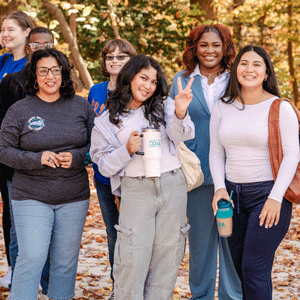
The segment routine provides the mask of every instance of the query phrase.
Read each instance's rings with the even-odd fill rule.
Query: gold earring
[[[38,84],[35,80],[34,87],[34,88],[38,90],[39,88]]]

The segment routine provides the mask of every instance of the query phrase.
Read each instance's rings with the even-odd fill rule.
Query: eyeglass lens
[[[106,60],[111,61],[115,58],[118,60],[123,60],[127,57],[129,56],[127,55],[115,55],[117,56],[110,55],[106,55]]]
[[[51,68],[43,67],[38,67],[37,69],[39,77],[40,76],[47,76],[48,74],[50,69],[51,72],[54,76],[61,75],[61,67],[59,66],[55,66]]]
[[[54,44],[52,43],[46,43],[42,44],[36,43],[32,43],[28,45],[30,46],[32,51],[42,50],[49,49],[54,47]]]

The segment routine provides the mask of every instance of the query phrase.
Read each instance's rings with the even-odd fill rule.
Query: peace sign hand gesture
[[[175,113],[178,119],[182,119],[186,116],[187,110],[188,107],[191,101],[193,96],[191,88],[191,86],[194,80],[194,78],[191,78],[188,83],[184,90],[182,88],[181,79],[179,76],[177,81],[178,87],[178,95],[175,96]]]

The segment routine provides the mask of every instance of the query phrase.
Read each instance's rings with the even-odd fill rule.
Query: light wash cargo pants
[[[137,178],[123,177],[121,185],[122,197],[119,220],[119,225],[115,226],[118,232],[115,250],[113,275],[115,279],[114,287],[116,300],[172,300],[173,292],[176,281],[179,265],[184,256],[186,236],[190,226],[186,223],[186,215],[187,195],[185,178],[180,168],[163,174],[160,178],[147,178],[141,177]]]

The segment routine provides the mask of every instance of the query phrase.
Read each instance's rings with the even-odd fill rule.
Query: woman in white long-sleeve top
[[[92,133],[92,144],[90,152],[92,159],[98,166],[100,172],[105,176],[110,176],[113,194],[121,196],[121,204],[117,240],[115,248],[114,276],[115,280],[115,299],[156,299],[172,299],[175,284],[179,265],[184,255],[185,240],[189,225],[185,223],[187,192],[185,178],[180,168],[181,164],[177,155],[177,143],[194,137],[194,126],[188,114],[187,109],[192,99],[191,88],[193,78],[185,89],[181,90],[174,100],[167,97],[167,85],[160,66],[153,58],[142,55],[138,55],[127,62],[119,74],[115,91],[109,93],[106,103],[108,110],[95,120],[95,126]],[[141,148],[141,139],[140,134],[143,128],[149,126],[149,115],[154,126],[160,130],[161,136],[161,176],[146,178],[144,166],[142,157],[134,153]]]
[[[210,154],[210,167],[215,187],[215,193],[213,201],[213,207],[215,214],[217,209],[217,203],[221,198],[229,199],[228,192],[233,191],[234,212],[233,219],[233,233],[228,241],[235,267],[242,282],[243,300],[272,300],[272,285],[271,274],[275,251],[287,232],[290,223],[292,208],[292,203],[284,198],[285,193],[294,176],[299,160],[299,124],[295,113],[291,105],[284,100],[280,107],[279,125],[283,151],[283,157],[277,177],[274,183],[271,167],[268,143],[268,115],[272,102],[279,97],[276,79],[270,58],[263,48],[249,45],[243,48],[237,56],[234,62],[228,86],[224,95],[216,105],[212,114],[210,126],[211,145]]]

